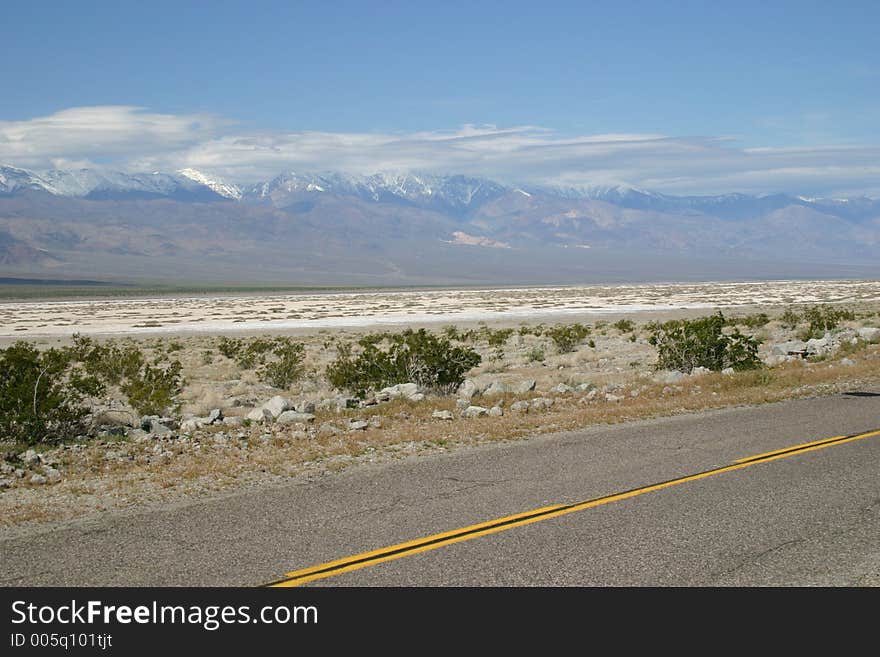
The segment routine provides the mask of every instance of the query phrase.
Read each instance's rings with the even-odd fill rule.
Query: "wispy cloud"
[[[821,144],[791,148],[740,148],[732,138],[630,133],[619,134],[561,135],[541,126],[466,125],[454,130],[436,130],[402,134],[326,132],[240,131],[234,122],[210,115],[176,115],[152,113],[142,108],[122,106],[72,108],[49,116],[20,121],[0,121],[0,161],[33,168],[100,164],[128,170],[172,170],[188,166],[238,182],[264,180],[284,171],[315,171],[338,170],[361,173],[416,170],[489,176],[507,182],[571,185],[605,184],[624,181],[643,187],[671,193],[769,192],[782,191],[819,195],[863,193],[880,197],[880,145],[840,146]]]

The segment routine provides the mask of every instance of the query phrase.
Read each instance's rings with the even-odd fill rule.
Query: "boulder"
[[[50,466],[44,466],[43,470],[45,475],[47,479],[50,483],[55,483],[61,480],[61,474],[59,470]]]
[[[731,375],[735,373],[735,371],[732,367],[728,367],[721,370],[721,374],[726,375]]]
[[[515,388],[515,392],[519,394],[524,394],[530,392],[534,390],[536,386],[536,380],[527,379],[520,382]]]
[[[262,405],[261,408],[270,412],[273,420],[285,411],[291,408],[291,404],[289,400],[279,395],[276,395]]]
[[[594,384],[590,383],[579,383],[574,389],[578,392],[587,392],[595,388]]]
[[[306,413],[313,414],[316,410],[316,404],[312,401],[304,400],[306,401],[301,401],[295,405],[294,410],[299,413]]]
[[[315,418],[315,415],[308,413],[298,412],[294,410],[288,410],[281,413],[276,419],[276,423],[281,424],[308,423],[314,422]]]
[[[272,422],[276,417],[267,409],[260,407],[258,407],[249,412],[246,417],[249,420],[253,422]]]
[[[462,417],[469,418],[481,417],[489,415],[489,410],[483,407],[470,405],[462,413]]]
[[[20,460],[26,465],[34,465],[40,463],[40,457],[34,449],[28,449],[19,455]]]
[[[454,419],[454,416],[452,412],[448,410],[435,410],[431,417],[435,419],[446,420],[450,421]]]
[[[369,422],[362,420],[350,420],[348,425],[349,431],[364,431],[370,426]]]
[[[694,377],[703,376],[711,373],[713,371],[708,368],[700,366],[691,369],[690,376]]]
[[[528,413],[530,405],[528,401],[518,401],[511,404],[510,409],[515,412]]]
[[[466,408],[470,406],[470,402],[468,399],[460,398],[456,400],[456,406],[458,410],[462,411],[466,409]]]
[[[675,370],[664,370],[656,373],[653,377],[654,382],[668,384],[678,382],[685,376],[682,372]]]
[[[220,421],[223,419],[223,415],[221,409],[217,408],[212,409],[207,417],[208,424],[212,424]]]
[[[531,400],[530,403],[530,410],[538,411],[542,410],[546,410],[552,407],[554,400],[549,398],[543,398],[539,397]]]
[[[564,383],[559,383],[553,390],[560,394],[565,394],[570,393],[575,389],[570,386]]]
[[[790,355],[801,356],[805,356],[807,352],[807,346],[805,342],[798,340],[792,340],[773,345],[771,348],[771,355],[786,356]]]
[[[410,382],[387,387],[382,389],[376,394],[377,398],[386,400],[403,397],[409,398],[418,393],[418,384]]]
[[[138,423],[138,418],[137,413],[132,410],[122,409],[103,409],[93,414],[92,425],[98,426],[136,427]]]
[[[331,436],[339,434],[341,432],[339,428],[332,424],[328,422],[323,422],[318,428],[316,434],[319,436]]]
[[[238,427],[243,426],[244,422],[244,418],[236,416],[229,416],[223,418],[222,423],[225,426],[234,427]]]
[[[503,416],[504,412],[502,407],[496,405],[489,409],[488,414],[491,417],[499,417]]]
[[[33,474],[29,480],[31,484],[37,485],[41,485],[46,484],[48,480],[45,476],[38,474]]]
[[[624,399],[624,397],[616,395],[610,393],[606,393],[605,398],[606,402],[617,403]]]
[[[502,382],[498,381],[492,381],[485,389],[482,394],[485,396],[490,396],[504,394],[509,392],[509,387]]]
[[[422,393],[416,393],[408,397],[409,400],[415,402],[419,402],[424,400],[426,396]]]
[[[880,341],[880,328],[868,327],[862,327],[857,330],[857,334],[860,339],[870,342],[875,342]]]
[[[458,398],[470,399],[480,394],[480,387],[471,379],[466,379],[459,387],[457,392]]]

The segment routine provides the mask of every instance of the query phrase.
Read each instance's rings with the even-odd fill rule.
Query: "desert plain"
[[[158,417],[141,417],[121,399],[104,400],[92,415],[104,418],[94,432],[57,445],[24,446],[7,440],[0,445],[0,530],[5,535],[87,518],[110,511],[130,513],[155,505],[180,504],[241,489],[330,476],[339,469],[386,459],[412,458],[457,449],[490,448],[493,443],[595,425],[865,389],[880,383],[880,280],[795,280],[487,289],[350,290],[329,293],[212,295],[115,299],[0,301],[0,349],[23,339],[43,348],[70,344],[75,333],[104,342],[135,342],[148,358],[180,361],[184,380],[174,408]],[[449,395],[405,386],[357,397],[330,384],[325,372],[344,346],[373,331],[398,331],[419,327],[457,340],[480,353],[481,363],[467,373],[463,386]],[[760,340],[758,370],[686,373],[657,369],[657,348],[649,341],[659,322],[719,313],[728,318],[730,326]],[[262,336],[288,336],[304,348],[303,374],[289,386],[278,389],[219,351],[222,338],[251,339]],[[805,338],[807,308],[845,309],[847,316],[821,335]],[[560,351],[543,328],[576,323],[589,330],[570,351]]]

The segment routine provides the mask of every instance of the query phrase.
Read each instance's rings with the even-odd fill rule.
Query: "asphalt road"
[[[146,512],[117,514],[40,530],[8,530],[0,534],[0,584],[77,586],[260,585],[299,570],[405,542],[409,545],[386,559],[361,560],[356,568],[311,581],[308,585],[576,586],[880,586],[880,435],[842,441],[726,468],[740,459],[835,436],[858,435],[880,429],[880,393],[804,400],[588,429],[402,461],[367,464],[317,479],[293,479],[287,484]],[[419,539],[549,506],[570,505],[634,489],[634,495],[533,518],[530,524],[508,523],[483,536],[476,531],[449,545],[440,538],[425,546]],[[700,472],[706,476],[677,481]],[[646,488],[670,480],[666,487]]]

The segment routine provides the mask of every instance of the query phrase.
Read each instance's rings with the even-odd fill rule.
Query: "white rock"
[[[50,483],[55,483],[61,480],[61,475],[60,471],[54,468],[46,465],[43,469],[46,477]]]
[[[462,416],[466,418],[473,418],[477,417],[488,416],[489,410],[483,407],[473,405],[468,407],[462,412]]]
[[[18,456],[25,465],[31,465],[36,464],[40,462],[40,458],[34,449],[29,449]]]
[[[620,402],[623,398],[622,396],[614,395],[615,394],[606,393],[605,397],[605,401],[615,403]]]
[[[425,395],[422,393],[416,393],[414,394],[409,396],[408,398],[410,401],[417,402],[423,401],[425,399]]]
[[[224,417],[222,421],[223,425],[231,427],[241,427],[244,423],[244,418],[236,416],[227,416],[229,417]]]
[[[340,433],[340,429],[328,422],[325,422],[320,425],[317,430],[317,435],[321,436],[325,436],[336,435]]]
[[[857,330],[858,337],[866,341],[871,342],[880,341],[880,328],[868,327],[862,327]]]
[[[221,409],[217,408],[211,410],[207,418],[209,425],[219,421],[223,419],[223,415]]]
[[[471,379],[465,379],[458,389],[457,393],[458,397],[465,399],[470,399],[476,396],[480,393],[480,387]]]
[[[771,348],[771,354],[783,356],[792,355],[796,355],[803,356],[807,350],[807,346],[805,342],[798,340],[793,340],[773,345]]]
[[[678,382],[685,376],[682,372],[675,370],[667,370],[658,372],[653,376],[653,380],[657,382],[666,384]]]
[[[466,409],[466,408],[470,406],[470,402],[468,399],[460,398],[456,400],[456,406],[458,410],[462,411]]]
[[[276,419],[276,423],[281,424],[306,423],[312,423],[315,419],[315,415],[308,413],[303,413],[291,410],[287,410],[280,414]]]
[[[840,364],[846,366],[851,366],[855,365],[855,363],[852,359],[848,358],[845,358],[841,359]]]
[[[382,398],[389,399],[401,397],[410,397],[418,393],[418,384],[410,382],[395,385],[384,388],[377,393],[377,398]]]
[[[492,417],[500,417],[504,414],[502,406],[494,406],[488,410],[488,415]]]
[[[45,476],[38,474],[33,474],[29,480],[31,484],[40,485],[46,484],[48,480]]]
[[[489,386],[481,393],[485,396],[489,396],[503,394],[507,393],[509,390],[508,386],[502,382],[498,381],[494,381],[489,384]]]
[[[565,394],[569,393],[573,391],[572,387],[564,383],[559,383],[554,389],[554,391],[561,394]]]
[[[530,410],[545,410],[550,408],[554,404],[554,400],[549,398],[543,398],[539,397],[534,399],[530,401]]]
[[[703,376],[711,373],[713,371],[708,368],[700,366],[695,368],[690,372],[690,376],[695,377],[699,376]]]
[[[253,422],[262,422],[271,421],[275,418],[270,411],[261,407],[251,410],[246,416],[247,419]]]
[[[511,404],[510,409],[515,412],[528,413],[530,406],[529,401],[518,401]]]
[[[290,400],[279,395],[276,395],[262,405],[260,408],[269,411],[273,419],[277,418],[283,412],[291,408]]]
[[[536,386],[536,380],[527,379],[519,383],[516,387],[515,392],[519,394],[524,394],[530,392],[534,390]]]
[[[736,372],[735,371],[732,367],[728,367],[721,370],[721,374],[726,375],[732,375]]]
[[[581,383],[575,386],[575,391],[580,392],[586,392],[592,390],[595,386],[591,383]]]
[[[432,414],[432,418],[436,419],[445,420],[453,420],[454,416],[452,412],[448,410],[435,410]]]
[[[349,431],[364,431],[370,426],[369,422],[362,420],[351,420],[348,425]]]
[[[294,408],[295,411],[301,413],[314,413],[316,410],[316,406],[314,402],[306,400],[307,401],[302,401],[296,404]]]

